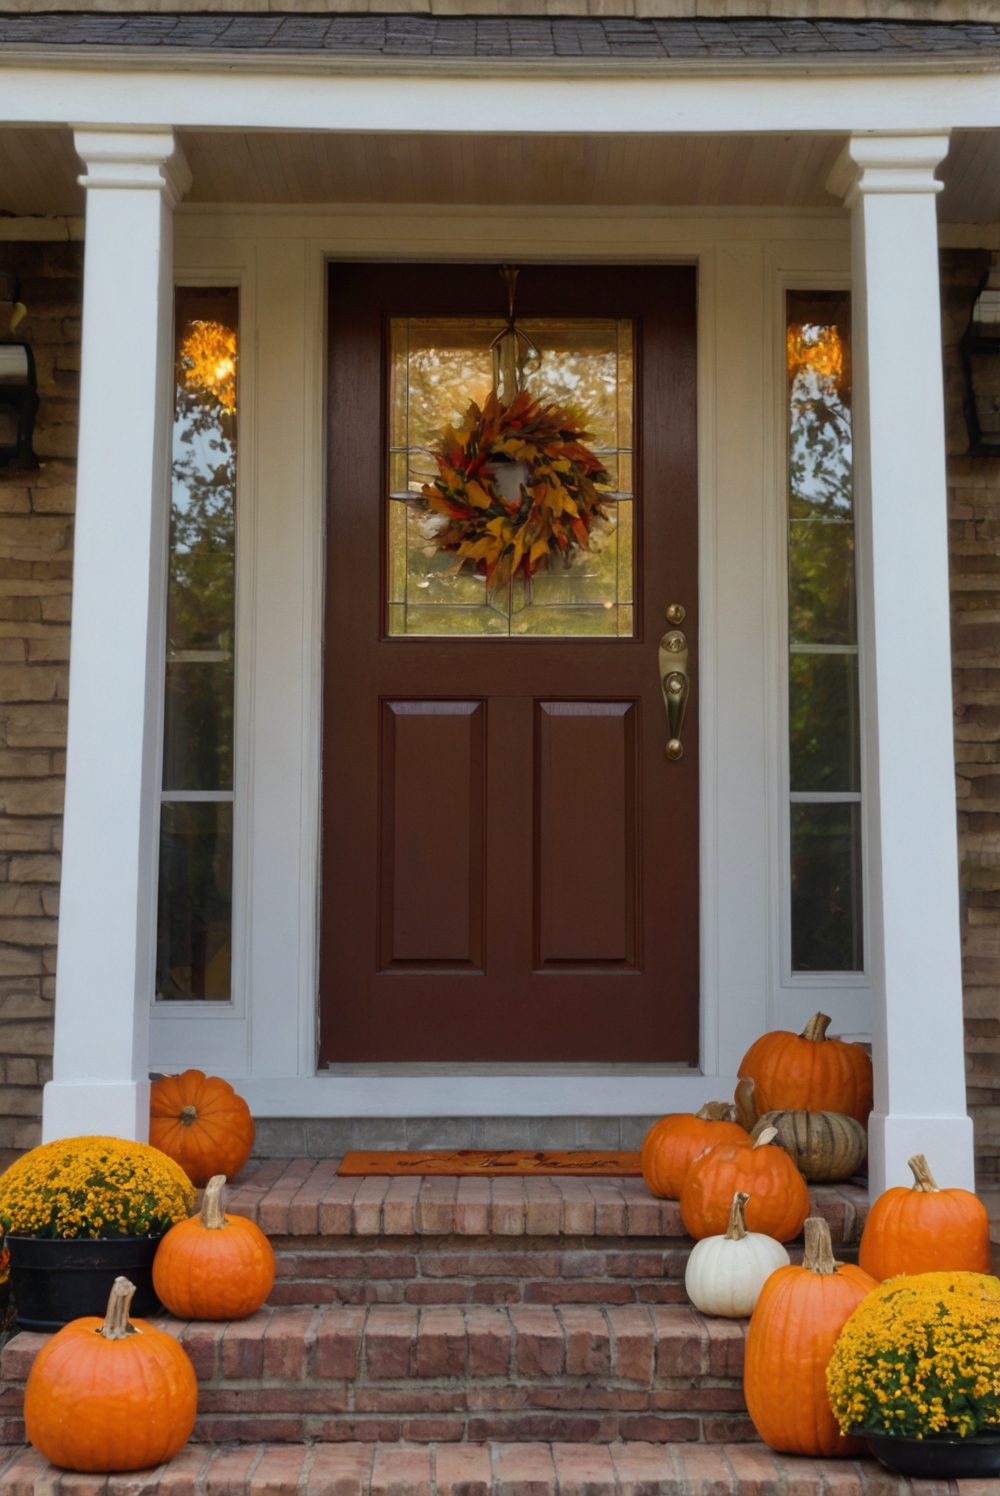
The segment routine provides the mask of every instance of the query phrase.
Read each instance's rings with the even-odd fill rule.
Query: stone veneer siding
[[[967,1095],[976,1130],[977,1171],[984,1183],[996,1184],[1000,1178],[1000,456],[966,456],[968,441],[963,407],[965,392],[957,345],[967,324],[977,288],[991,260],[987,251],[951,250],[942,252],[942,305],[948,446],[948,496],[951,572],[954,717],[961,886]],[[915,723],[922,709],[915,703]]]
[[[75,243],[0,243],[0,269],[18,273],[29,314],[19,334],[35,348],[41,403],[34,442],[40,468],[29,475],[0,470],[0,1153],[32,1146],[39,1139],[41,1087],[50,1070],[68,659],[79,349],[82,246]],[[957,345],[989,253],[973,249],[942,252],[943,337],[945,353],[952,574],[955,731],[962,890],[966,1047],[970,1110],[975,1120],[978,1168],[984,1183],[1000,1180],[1000,459],[964,456],[967,443]]]
[[[18,473],[0,467],[0,1150],[28,1148],[39,1140],[41,1086],[50,1075],[63,792],[80,343],[82,245],[73,243],[0,242],[0,270],[16,273],[29,314],[14,336],[30,343],[35,355],[41,401],[35,430],[36,472]]]

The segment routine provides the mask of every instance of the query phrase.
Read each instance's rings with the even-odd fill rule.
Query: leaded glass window
[[[393,318],[389,330],[389,436],[387,552],[388,635],[630,637],[633,632],[633,445],[634,359],[632,322],[622,319],[517,319],[524,336],[518,385],[536,398],[572,410],[589,434],[589,447],[600,459],[609,481],[598,485],[604,514],[594,521],[587,546],[571,548],[564,561],[553,556],[529,576],[519,571],[505,588],[491,593],[482,567],[439,546],[443,521],[419,497],[438,472],[432,451],[448,428],[460,427],[472,400],[481,408],[494,385],[495,367],[491,347],[505,323],[491,318]]]

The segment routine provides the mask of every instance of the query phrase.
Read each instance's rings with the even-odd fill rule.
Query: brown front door
[[[489,388],[489,345],[507,308],[497,266],[340,265],[330,270],[329,487],[325,655],[321,1061],[697,1061],[699,1009],[696,348],[696,276],[692,267],[522,267],[517,285],[516,316],[532,342],[519,344],[530,392],[583,410],[609,475],[606,515],[589,548],[496,598],[473,568],[441,550],[418,490],[437,431]],[[682,605],[691,685],[679,761],[669,761],[658,648],[672,604]]]

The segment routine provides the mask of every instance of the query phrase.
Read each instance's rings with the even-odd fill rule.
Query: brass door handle
[[[688,674],[688,649],[686,637],[679,629],[672,629],[662,637],[659,646],[659,671],[670,736],[665,748],[666,757],[673,762],[679,760],[683,754],[681,734],[685,712],[690,690],[690,682]],[[672,621],[671,614],[679,612],[684,617],[680,609],[671,608],[668,612],[668,618]]]

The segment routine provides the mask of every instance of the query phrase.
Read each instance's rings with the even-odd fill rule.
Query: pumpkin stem
[[[731,1122],[736,1120],[736,1109],[733,1104],[713,1101],[704,1104],[695,1114],[699,1119]]]
[[[200,1223],[206,1229],[212,1230],[223,1229],[227,1223],[222,1203],[222,1190],[226,1182],[226,1175],[218,1174],[210,1179],[205,1189],[200,1215]]]
[[[832,1021],[830,1017],[818,1012],[812,1016],[800,1036],[806,1039],[817,1042],[825,1040],[827,1030]]]
[[[735,1103],[736,1119],[744,1128],[747,1132],[751,1132],[759,1119],[755,1099],[755,1082],[750,1076],[738,1080],[735,1092]]]
[[[129,1321],[129,1310],[136,1288],[125,1276],[119,1276],[114,1281],[109,1298],[104,1322],[98,1331],[105,1339],[114,1341],[124,1339],[129,1335],[138,1333]]]
[[[189,1127],[197,1120],[198,1112],[195,1106],[188,1104],[183,1107],[179,1115],[179,1120],[185,1127]]]
[[[921,1154],[916,1154],[907,1161],[914,1175],[913,1190],[917,1192],[938,1192],[939,1188],[930,1170],[925,1156]]]
[[[738,1191],[734,1194],[728,1226],[725,1235],[725,1239],[734,1240],[740,1240],[746,1236],[747,1232],[744,1215],[745,1207],[750,1198],[749,1194]]]
[[[771,1143],[778,1135],[778,1129],[772,1126],[763,1127],[758,1136],[753,1143],[754,1149]]]
[[[824,1218],[811,1216],[806,1220],[804,1228],[805,1246],[803,1266],[806,1270],[821,1275],[829,1275],[837,1272],[837,1264],[833,1254],[829,1224]]]

